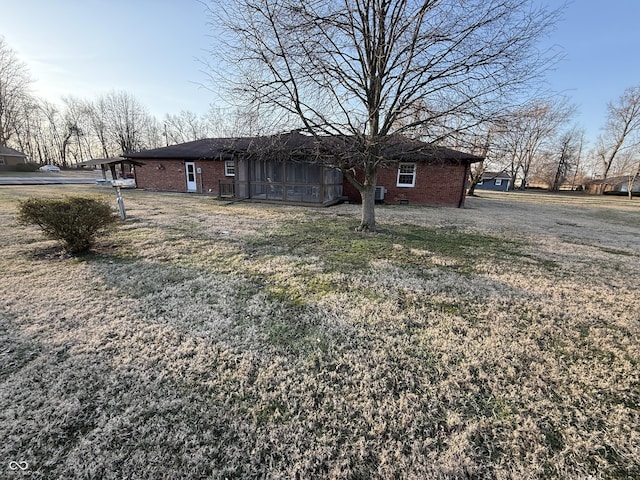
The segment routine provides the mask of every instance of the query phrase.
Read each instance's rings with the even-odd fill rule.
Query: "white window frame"
[[[235,161],[231,160],[226,160],[224,164],[225,172],[225,176],[228,177],[235,177]]]
[[[500,178],[496,178],[495,181],[495,185],[497,186],[501,186],[502,184],[502,179]]]
[[[414,187],[416,179],[417,163],[399,163],[398,166],[397,182],[396,187]],[[411,183],[401,182],[401,176],[409,176],[410,174],[412,178]],[[412,166],[412,172],[402,172],[402,167]]]
[[[0,165],[3,166],[6,164],[5,161],[5,160],[4,156],[0,156]]]
[[[482,179],[480,179],[477,183],[477,185],[482,185],[484,184],[484,180]]]

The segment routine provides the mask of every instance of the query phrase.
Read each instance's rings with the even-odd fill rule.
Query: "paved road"
[[[62,176],[32,177],[6,177],[0,176],[0,185],[35,185],[58,184],[96,184],[96,178],[88,177],[66,177]]]

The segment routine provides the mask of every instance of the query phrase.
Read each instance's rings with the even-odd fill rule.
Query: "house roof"
[[[504,171],[500,172],[491,172],[487,171],[482,174],[481,178],[484,179],[511,179],[511,175]]]
[[[139,152],[124,154],[123,157],[137,159],[176,159],[195,160],[232,158],[229,152],[233,152],[235,145],[245,144],[249,139],[222,138],[214,139],[212,138],[193,141]]]
[[[77,166],[88,166],[107,165],[125,163],[134,164],[132,165],[140,166],[144,165],[144,163],[128,159],[122,158],[104,158],[100,159],[93,159],[78,163]]]
[[[606,184],[615,186],[622,184],[628,184],[629,180],[629,175],[621,175],[623,176],[608,177],[605,179],[594,179],[589,183],[596,184]],[[634,180],[634,186],[640,184],[640,176]]]
[[[432,161],[453,161],[458,162],[462,161],[472,163],[483,161],[483,157],[445,147],[433,145],[419,140],[401,136],[393,136],[382,146],[381,151],[382,155],[390,159],[395,160]]]
[[[7,156],[14,156],[26,158],[28,156],[27,155],[23,153],[9,147],[4,146],[0,146],[0,155]]]
[[[298,156],[339,154],[358,153],[358,146],[353,137],[347,136],[336,136],[316,137],[295,131],[271,136],[205,139],[123,155],[123,157],[131,159],[173,159],[196,160],[221,160],[233,158],[233,154],[268,155],[272,158],[283,157],[289,158]],[[461,161],[471,163],[481,161],[481,157],[447,148],[435,146],[421,141],[402,136],[392,136],[386,138],[385,142],[380,148],[381,155],[392,161]]]

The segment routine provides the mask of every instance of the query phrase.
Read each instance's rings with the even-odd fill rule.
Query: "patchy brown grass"
[[[380,234],[362,236],[351,231],[358,221],[357,205],[318,209],[239,203],[226,206],[209,197],[124,191],[129,220],[98,246],[96,253],[79,258],[67,257],[35,229],[16,224],[16,201],[35,195],[90,194],[116,202],[112,191],[91,186],[43,187],[0,187],[0,279],[4,288],[0,308],[0,476],[42,478],[394,478],[583,479],[640,477],[640,300],[636,283],[640,266],[640,203],[624,199],[523,193],[487,194],[468,199],[466,210],[388,206],[377,209]],[[28,462],[28,471],[12,470],[13,462]]]

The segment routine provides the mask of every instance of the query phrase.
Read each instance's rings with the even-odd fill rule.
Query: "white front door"
[[[187,192],[196,192],[197,190],[196,175],[196,171],[194,162],[185,162],[186,179],[187,187]]]

